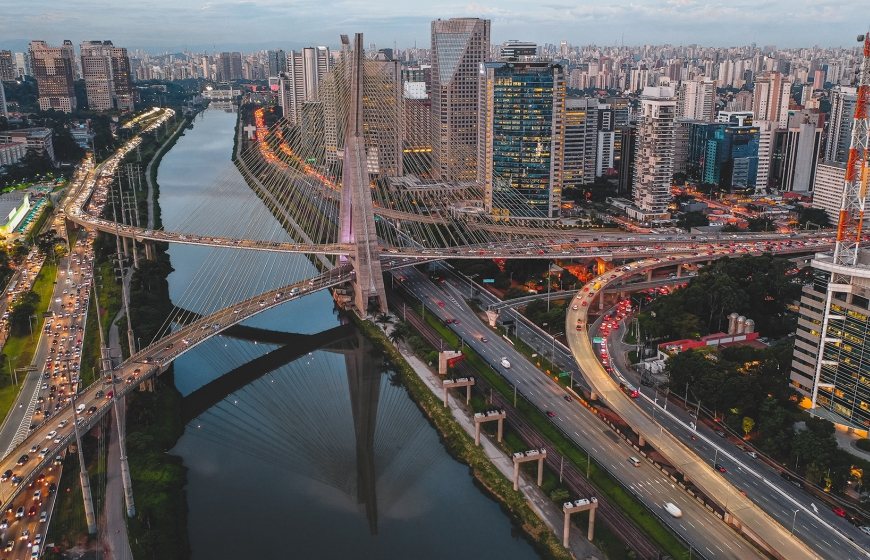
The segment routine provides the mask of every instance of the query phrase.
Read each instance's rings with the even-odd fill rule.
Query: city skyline
[[[556,44],[563,39],[573,44],[627,45],[662,44],[698,44],[717,48],[755,43],[786,48],[818,46],[853,46],[852,39],[867,27],[860,6],[825,0],[805,0],[797,4],[782,0],[762,4],[739,1],[726,6],[713,6],[694,0],[641,0],[603,5],[570,3],[557,0],[538,5],[514,0],[414,4],[408,7],[385,2],[330,1],[325,10],[323,2],[266,0],[156,1],[139,7],[132,5],[119,10],[104,0],[75,0],[61,9],[48,0],[35,0],[25,4],[6,1],[0,32],[5,47],[20,50],[33,38],[54,42],[68,38],[74,42],[109,37],[131,49],[172,50],[293,48],[309,44],[337,45],[339,33],[366,32],[366,42],[381,46],[426,47],[431,19],[457,17],[480,17],[492,20],[494,44],[514,38]],[[295,36],[293,30],[306,30]],[[89,17],[98,12],[101,18]]]

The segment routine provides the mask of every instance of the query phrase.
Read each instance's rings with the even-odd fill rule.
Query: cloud
[[[430,19],[456,17],[484,17],[492,20],[492,38],[495,43],[511,38],[557,43],[563,39],[575,44],[615,44],[624,35],[626,44],[699,43],[709,45],[733,45],[754,42],[787,46],[809,46],[814,43],[851,46],[853,36],[863,30],[852,22],[866,20],[866,7],[834,0],[735,0],[726,4],[691,0],[577,0],[545,0],[541,3],[524,0],[416,0],[408,3],[391,0],[155,0],[120,3],[114,0],[67,0],[60,5],[56,0],[0,0],[4,4],[0,27],[0,48],[23,44],[38,37],[56,43],[68,37],[74,41],[105,37],[123,46],[159,49],[189,44],[212,44],[224,47],[252,43],[287,47],[305,44],[337,44],[338,32],[364,31],[367,38],[386,44],[428,44]]]

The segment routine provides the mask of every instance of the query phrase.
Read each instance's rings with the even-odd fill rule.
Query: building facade
[[[708,122],[712,122],[714,118],[716,105],[716,81],[702,78],[697,80],[682,81],[677,88],[677,117]]]
[[[596,173],[596,157],[598,149],[598,100],[593,98],[581,98],[571,97],[566,100],[564,133],[564,145],[562,170],[563,174],[563,187],[579,188],[583,186],[594,182]],[[607,153],[610,158],[612,166],[612,153]]]
[[[787,126],[789,105],[790,105],[792,81],[779,72],[766,72],[756,77],[754,84],[753,99],[753,111],[754,119],[777,122],[781,128]]]
[[[817,164],[814,180],[812,207],[824,210],[828,217],[830,224],[838,223],[843,189],[845,182],[845,173],[846,163],[824,161]]]
[[[782,153],[782,190],[807,193],[812,191],[816,167],[821,151],[824,123],[824,114],[814,111],[803,110],[790,112]]]
[[[643,91],[641,98],[641,113],[638,119],[638,127],[633,188],[633,200],[640,210],[655,219],[669,217],[668,206],[671,199],[670,187],[674,168],[676,100],[673,89],[666,86],[647,86]]]
[[[812,397],[815,391],[817,411],[826,414],[833,421],[865,433],[870,427],[870,251],[861,248],[857,266],[849,268],[847,275],[851,281],[833,287],[831,310],[828,320],[824,354],[818,362],[826,299],[833,266],[831,254],[817,255],[812,264],[814,271],[814,283],[803,288],[790,377],[793,388],[805,397],[804,406],[812,406]]]
[[[839,86],[831,91],[831,108],[825,145],[824,160],[843,163],[847,162],[849,148],[851,140],[851,130],[857,99],[857,89],[853,87]]]
[[[290,51],[286,58],[286,71],[279,75],[279,104],[282,108],[284,116],[293,124],[300,124],[302,105],[308,101],[317,100],[320,87],[332,66],[332,61],[327,47],[306,47],[300,51]]]
[[[503,219],[518,218],[555,218],[559,216],[563,181],[566,106],[564,73],[561,65],[541,62],[493,62],[484,64],[480,98],[481,111],[478,153],[478,181],[485,188],[485,208],[495,216]],[[595,148],[593,138],[588,149]]]
[[[30,56],[33,75],[37,82],[38,92],[38,102],[41,110],[56,110],[68,113],[74,111],[77,107],[74,85],[75,55],[73,43],[66,39],[60,47],[53,47],[42,41],[30,41]]]
[[[0,50],[0,81],[13,81],[17,79],[16,67],[13,54],[10,50]]]
[[[134,101],[129,59],[125,48],[115,47],[111,41],[86,41],[80,44],[82,74],[84,79],[88,105],[91,110],[100,111],[107,111],[115,109],[126,112],[133,110]]]
[[[454,18],[446,20],[437,19],[431,23],[432,101],[432,141],[433,175],[440,180],[459,181],[474,180],[477,176],[478,136],[480,109],[480,95],[479,91],[481,64],[487,60],[490,49],[490,21],[476,18]]]
[[[52,130],[48,128],[29,128],[25,129],[20,129],[0,131],[0,144],[18,144],[24,147],[25,151],[28,149],[33,149],[38,153],[44,155],[53,163],[56,161],[53,147]]]

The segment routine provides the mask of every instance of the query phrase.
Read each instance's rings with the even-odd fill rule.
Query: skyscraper
[[[41,110],[55,109],[64,112],[73,112],[77,106],[74,88],[74,80],[75,56],[73,43],[66,39],[61,47],[52,47],[43,41],[30,41],[30,55],[33,74],[37,82],[38,92],[38,102]]]
[[[776,142],[776,138],[778,127],[778,123],[770,121],[754,121],[753,123],[759,130],[758,168],[756,180],[756,192],[761,193],[765,192],[767,188],[771,186],[771,167],[773,163],[773,153]]]
[[[824,124],[824,117],[822,113],[806,110],[790,112],[783,151],[782,190],[809,193],[813,187],[817,161],[820,154]]]
[[[558,218],[561,201],[563,154],[565,139],[565,88],[564,73],[561,65],[541,62],[491,62],[484,64],[480,103],[481,111],[478,157],[478,181],[485,187],[485,207],[494,215],[505,219],[516,218]],[[590,143],[590,150],[594,145],[594,136]]]
[[[5,92],[2,80],[0,80],[0,117],[8,117],[8,112],[6,103]]]
[[[788,111],[791,98],[791,91],[792,81],[778,72],[767,72],[756,77],[754,84],[753,99],[753,108],[754,120],[776,121],[783,129],[788,123]]]
[[[13,53],[8,50],[0,50],[0,81],[13,81],[17,79],[16,70],[16,66],[14,60]]]
[[[870,355],[870,251],[859,248],[857,266],[849,267],[848,283],[837,285],[831,304],[831,312],[826,323],[827,329],[823,328],[827,294],[832,271],[842,267],[833,264],[831,254],[817,254],[812,262],[814,282],[803,287],[790,376],[792,387],[805,397],[804,406],[810,406],[815,384],[817,393],[816,404],[823,412],[836,414],[828,417],[840,424],[863,430],[870,428]],[[821,332],[825,332],[826,340],[816,383]]]
[[[677,91],[677,117],[709,122],[713,121],[715,112],[716,92],[716,82],[708,79],[682,81],[679,85]]]
[[[477,175],[477,152],[479,120],[479,96],[480,66],[487,59],[490,48],[490,21],[476,18],[456,18],[447,20],[436,20],[431,23],[432,98],[433,174],[443,180],[474,180]]]
[[[675,146],[675,125],[676,101],[673,88],[665,86],[646,86],[641,97],[641,113],[638,120],[638,125],[633,188],[633,198],[636,205],[652,219],[668,216],[668,207],[671,197],[670,189],[673,170]]]
[[[843,163],[847,162],[854,111],[857,100],[857,88],[845,86],[838,86],[831,91],[831,109],[824,155],[824,160]]]
[[[82,73],[85,83],[88,105],[91,110],[104,111],[115,109],[123,111],[132,111],[134,102],[130,70],[130,65],[126,49],[113,46],[112,41],[86,41],[80,44]]]
[[[598,145],[598,119],[599,105],[597,99],[571,97],[566,100],[565,119],[564,151],[562,168],[563,174],[563,187],[570,187],[577,188],[594,182],[596,174],[596,157]],[[610,153],[610,161],[612,166],[612,153]]]
[[[317,99],[319,88],[331,66],[331,60],[328,48],[323,46],[317,47],[308,47],[299,52],[291,51],[287,54],[286,65],[286,71],[280,75],[279,88],[279,102],[286,117],[294,124],[300,122],[302,103]]]
[[[287,67],[287,57],[285,51],[280,49],[278,50],[268,50],[267,55],[268,61],[269,77],[275,77],[280,75],[280,73],[285,72]]]

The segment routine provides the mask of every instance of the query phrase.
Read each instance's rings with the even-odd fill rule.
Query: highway
[[[826,505],[781,477],[778,470],[760,458],[751,457],[733,437],[723,438],[704,423],[697,424],[694,414],[676,406],[665,407],[662,393],[653,388],[637,385],[643,397],[634,401],[667,430],[711,465],[717,463],[728,469],[724,476],[785,527],[791,528],[794,522],[794,532],[823,557],[842,558],[861,552],[865,558],[870,547],[870,536],[863,533],[845,519],[838,516]],[[623,334],[621,329],[608,338],[609,358],[616,371],[625,373],[623,346],[615,341]]]
[[[647,259],[607,273],[595,279],[579,293],[567,315],[566,326],[568,341],[575,359],[589,382],[602,399],[654,448],[675,465],[704,493],[715,498],[719,504],[754,534],[759,536],[783,558],[842,557],[842,551],[830,551],[831,545],[817,540],[813,529],[803,536],[813,548],[794,537],[783,525],[781,506],[770,508],[773,516],[780,519],[780,524],[748,497],[751,490],[744,496],[729,479],[713,469],[711,464],[693,452],[677,437],[668,432],[623,392],[598,361],[588,330],[588,311],[599,292],[608,284],[627,274],[633,274],[659,264],[661,259]],[[845,545],[851,557],[859,553],[866,557],[867,553],[862,546],[847,540]],[[773,498],[777,501],[789,503],[784,494]],[[735,472],[739,474],[748,467],[744,464]],[[788,518],[792,517],[794,511],[788,511]],[[573,327],[578,324],[583,327],[578,330]]]
[[[553,422],[566,436],[588,452],[637,496],[642,502],[694,548],[695,554],[709,558],[727,558],[742,559],[762,557],[756,550],[690,496],[675,488],[673,482],[651,464],[642,461],[638,468],[628,462],[628,458],[637,454],[600,420],[575,401],[565,401],[566,392],[482,323],[464,301],[468,294],[447,283],[438,288],[422,273],[412,267],[398,274],[406,279],[401,282],[411,293],[425,301],[428,309],[443,320],[452,319],[460,321],[449,325],[462,339],[516,387],[520,393],[541,410],[554,412]],[[675,519],[663,511],[664,502],[673,502],[685,512],[683,519]],[[512,366],[506,369],[500,365],[501,357],[507,357]]]

